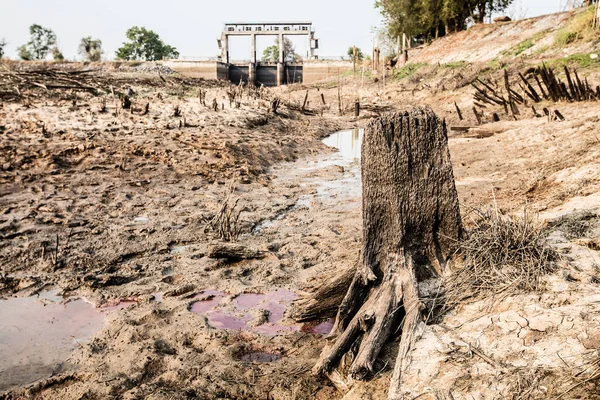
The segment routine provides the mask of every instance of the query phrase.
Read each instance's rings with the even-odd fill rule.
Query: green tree
[[[78,52],[83,57],[88,61],[100,61],[103,53],[102,48],[102,41],[98,39],[94,40],[89,36],[81,39]]]
[[[48,54],[52,51],[56,44],[56,34],[50,29],[45,28],[39,25],[35,24],[30,26],[29,30],[30,30],[31,39],[27,44],[20,47],[18,49],[19,56],[24,60],[42,60],[46,58]]]
[[[469,20],[478,23],[484,22],[485,18],[496,12],[504,11],[514,0],[377,0],[376,7],[380,9],[385,19],[387,28],[392,37],[398,37],[405,33],[410,36],[421,36],[425,39],[437,37],[451,32],[465,29]]]
[[[364,59],[364,55],[361,49],[357,47],[356,49],[357,51],[357,60],[362,60]],[[354,57],[354,46],[350,46],[347,52],[347,54],[352,60]]]
[[[64,61],[65,59],[65,58],[61,51],[55,46],[52,50],[52,55],[54,60],[57,61]]]
[[[264,62],[278,62],[279,58],[279,40],[275,39],[275,44],[266,48],[263,52],[261,60]],[[293,43],[289,38],[284,37],[283,41],[284,49],[284,61],[291,62],[298,61],[301,57],[295,52],[295,48]]]
[[[160,39],[159,35],[154,32],[143,27],[134,26],[127,31],[126,36],[129,42],[124,43],[122,47],[116,51],[116,58],[123,60],[140,60],[153,61],[179,57],[179,53],[176,48],[166,44]]]
[[[0,59],[2,59],[4,55],[4,49],[7,43],[6,42],[4,39],[0,39]]]

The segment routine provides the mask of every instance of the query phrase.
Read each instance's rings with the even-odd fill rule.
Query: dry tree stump
[[[428,108],[418,108],[409,112],[391,113],[371,121],[367,128],[362,150],[363,214],[363,237],[362,252],[351,283],[340,305],[331,337],[336,339],[333,345],[324,350],[313,371],[318,374],[331,372],[346,354],[354,352],[348,374],[354,379],[364,379],[373,372],[373,365],[385,343],[403,325],[400,346],[389,394],[390,399],[399,398],[401,377],[407,355],[413,342],[414,331],[422,317],[423,305],[419,298],[418,283],[441,276],[449,259],[454,242],[460,238],[462,229],[458,200],[448,146],[446,125]],[[316,293],[327,293],[326,289]]]

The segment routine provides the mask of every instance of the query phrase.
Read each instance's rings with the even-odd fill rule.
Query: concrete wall
[[[286,74],[296,76],[296,82],[301,79],[303,83],[310,83],[337,76],[346,72],[353,70],[353,63],[349,61],[310,60],[301,64],[288,66],[286,69]],[[213,61],[197,61],[175,60],[161,61],[161,64],[169,67],[185,76],[208,79],[227,79],[229,70],[227,65],[221,62]],[[239,66],[247,66],[247,64],[239,64]],[[239,83],[239,76],[237,80]]]
[[[303,83],[311,83],[340,75],[345,72],[353,70],[353,61],[346,61],[312,60],[303,62]]]
[[[166,66],[183,75],[188,77],[208,79],[226,79],[227,67],[225,64],[215,61],[197,61],[175,60],[168,60],[166,61],[160,61],[161,64]]]
[[[217,79],[226,80],[228,79],[229,72],[229,68],[227,64],[222,62],[216,62],[217,78]]]

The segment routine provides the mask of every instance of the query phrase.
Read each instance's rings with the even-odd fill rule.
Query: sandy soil
[[[0,110],[0,211],[0,295],[26,297],[55,288],[67,300],[84,298],[97,307],[123,305],[108,315],[101,329],[57,365],[40,366],[41,381],[19,383],[0,398],[65,398],[335,399],[344,396],[329,379],[315,377],[309,372],[327,341],[321,330],[296,324],[282,314],[294,298],[302,295],[325,276],[356,262],[361,240],[361,206],[358,162],[340,158],[320,140],[335,131],[365,125],[369,118],[387,110],[429,104],[450,126],[474,124],[474,117],[460,123],[454,110],[454,100],[467,111],[473,91],[464,83],[481,72],[481,67],[467,66],[457,69],[430,68],[402,81],[342,80],[343,108],[350,111],[357,96],[365,109],[359,118],[338,115],[337,80],[313,85],[273,89],[263,93],[245,92],[239,108],[229,106],[226,92],[232,88],[199,81],[190,87],[168,79],[165,85],[136,84],[137,75],[120,75],[114,85],[133,88],[135,108],[150,102],[149,115],[116,110],[112,97],[106,95],[107,112],[100,112],[103,98],[79,93],[67,97],[37,92],[24,101],[2,103]],[[568,341],[572,354],[583,354],[572,363],[589,358],[598,325],[595,308],[598,250],[593,248],[599,235],[595,215],[584,238],[570,236],[556,227],[555,246],[563,247],[570,261],[549,282],[546,293],[520,295],[489,313],[491,322],[470,321],[486,305],[475,304],[449,314],[440,324],[424,326],[407,388],[411,394],[452,392],[456,399],[479,393],[498,393],[501,398],[515,390],[515,380],[496,381],[497,374],[515,376],[514,369],[535,364],[542,372],[531,398],[545,398],[551,385],[541,379],[556,376],[545,372],[559,365],[558,357],[534,364]],[[597,103],[557,104],[567,121],[557,122],[528,115],[485,125],[487,135],[450,133],[450,147],[463,213],[468,223],[470,209],[496,204],[504,212],[541,212],[541,218],[553,219],[584,210],[597,213],[600,181]],[[211,224],[226,203],[240,211],[238,244],[257,250],[255,259],[229,260],[208,257],[220,234]],[[394,356],[392,343],[376,367],[379,372],[369,383],[356,383],[346,398],[385,398]],[[520,313],[525,303],[534,311],[518,314],[529,321],[557,310],[566,315],[583,313],[562,330],[555,320],[517,332],[512,340],[509,313]],[[474,343],[504,366],[487,370],[462,342]],[[207,91],[207,105],[215,98],[225,108],[214,111],[197,100],[198,87]],[[284,99],[279,116],[267,112],[270,97]],[[313,116],[299,112],[307,89]],[[532,364],[515,362],[520,353]],[[183,115],[174,117],[174,107],[179,106]]]

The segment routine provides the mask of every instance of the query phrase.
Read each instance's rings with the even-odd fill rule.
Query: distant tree
[[[284,61],[289,62],[298,61],[301,57],[295,52],[295,48],[293,43],[289,38],[284,37],[283,41],[284,49]],[[278,62],[279,58],[279,40],[275,39],[275,44],[266,48],[263,53],[261,60],[264,62]]]
[[[94,40],[89,36],[81,39],[78,52],[83,57],[88,61],[92,61],[93,62],[101,60],[102,53],[102,41],[98,39]]]
[[[61,61],[65,60],[65,58],[61,51],[55,46],[52,50],[52,55],[54,60],[57,61]]]
[[[0,59],[2,59],[4,55],[4,48],[6,45],[7,44],[5,40],[4,39],[0,39]]]
[[[56,45],[56,34],[50,29],[45,28],[39,25],[35,24],[30,26],[29,30],[30,30],[31,39],[27,44],[20,47],[18,49],[19,56],[24,60],[42,60],[46,58],[48,54],[52,51]]]
[[[156,33],[143,27],[134,26],[127,31],[126,36],[129,42],[124,43],[122,47],[116,51],[116,58],[123,60],[140,60],[153,61],[172,58],[179,58],[179,53],[175,47],[165,44]]]
[[[364,59],[364,55],[361,49],[357,47],[356,49],[357,51],[357,60],[362,60]],[[351,60],[352,59],[354,58],[354,48],[353,46],[349,47],[349,48],[347,53]]]

